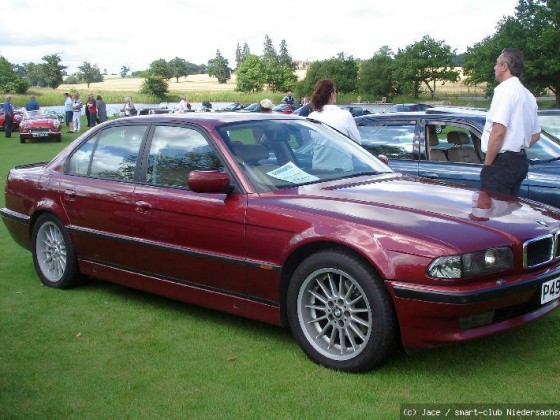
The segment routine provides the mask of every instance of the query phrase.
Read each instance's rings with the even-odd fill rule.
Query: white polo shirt
[[[318,120],[327,124],[349,137],[357,143],[361,145],[361,138],[354,119],[349,111],[342,109],[335,105],[324,105],[321,111],[315,111],[309,114],[308,118]]]
[[[506,132],[500,153],[507,151],[518,152],[523,149],[529,149],[532,135],[540,132],[541,130],[537,115],[537,105],[535,97],[523,86],[517,77],[511,77],[498,85],[495,89],[490,109],[487,114],[485,125],[481,140],[481,147],[484,153],[487,151],[488,142],[493,123],[500,123],[506,127]]]

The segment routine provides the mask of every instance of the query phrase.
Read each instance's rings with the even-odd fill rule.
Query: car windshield
[[[25,111],[25,115],[27,119],[45,118],[50,117],[52,116],[43,110],[34,110],[32,111]]]
[[[540,161],[548,161],[556,159],[560,159],[560,146],[554,138],[547,133],[543,131],[540,136],[540,140],[538,141],[532,146],[527,150],[527,155],[530,160],[536,163]]]
[[[555,115],[539,115],[539,121],[542,129],[548,133],[549,133],[556,137],[557,139],[560,138],[560,114]]]
[[[353,177],[366,174],[392,173],[390,168],[344,135],[322,123],[305,120],[258,120],[221,126],[218,131],[244,171],[258,190],[263,191],[292,187],[317,182]]]

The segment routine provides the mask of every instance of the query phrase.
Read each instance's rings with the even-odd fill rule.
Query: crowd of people
[[[79,93],[71,94],[67,92],[63,94],[65,96],[64,105],[65,123],[68,128],[68,133],[81,132],[81,121],[82,109],[85,109],[85,113],[87,125],[88,128],[92,127],[107,120],[108,119],[107,110],[107,106],[101,95],[97,95],[95,99],[93,94],[88,95],[85,104],[81,101]]]

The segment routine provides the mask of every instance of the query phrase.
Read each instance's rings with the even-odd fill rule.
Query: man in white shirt
[[[490,109],[488,113],[481,141],[482,150],[486,153],[484,165],[481,171],[481,189],[513,196],[518,195],[521,184],[527,175],[528,169],[528,160],[525,151],[539,139],[541,130],[537,115],[537,105],[535,97],[518,81],[523,69],[523,54],[515,48],[505,48],[498,58],[494,67],[495,77],[499,84],[495,89]]]

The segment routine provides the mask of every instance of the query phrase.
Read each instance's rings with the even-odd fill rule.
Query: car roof
[[[539,109],[538,111],[538,115],[560,115],[560,109]]]
[[[154,114],[121,118],[114,121],[141,122],[155,123],[177,121],[185,122],[215,124],[230,123],[254,120],[269,120],[274,119],[279,120],[302,119],[302,117],[293,116],[289,114],[251,113],[223,112],[218,113],[211,112],[201,113],[186,113],[164,114]]]
[[[421,119],[428,120],[453,121],[464,120],[484,125],[487,113],[479,110],[467,112],[463,110],[453,110],[453,112],[441,110],[437,112],[433,112],[431,109],[426,111],[401,112],[389,113],[374,113],[361,116],[355,118],[356,122],[371,120],[377,120],[381,121],[386,120],[401,120],[419,120]]]

